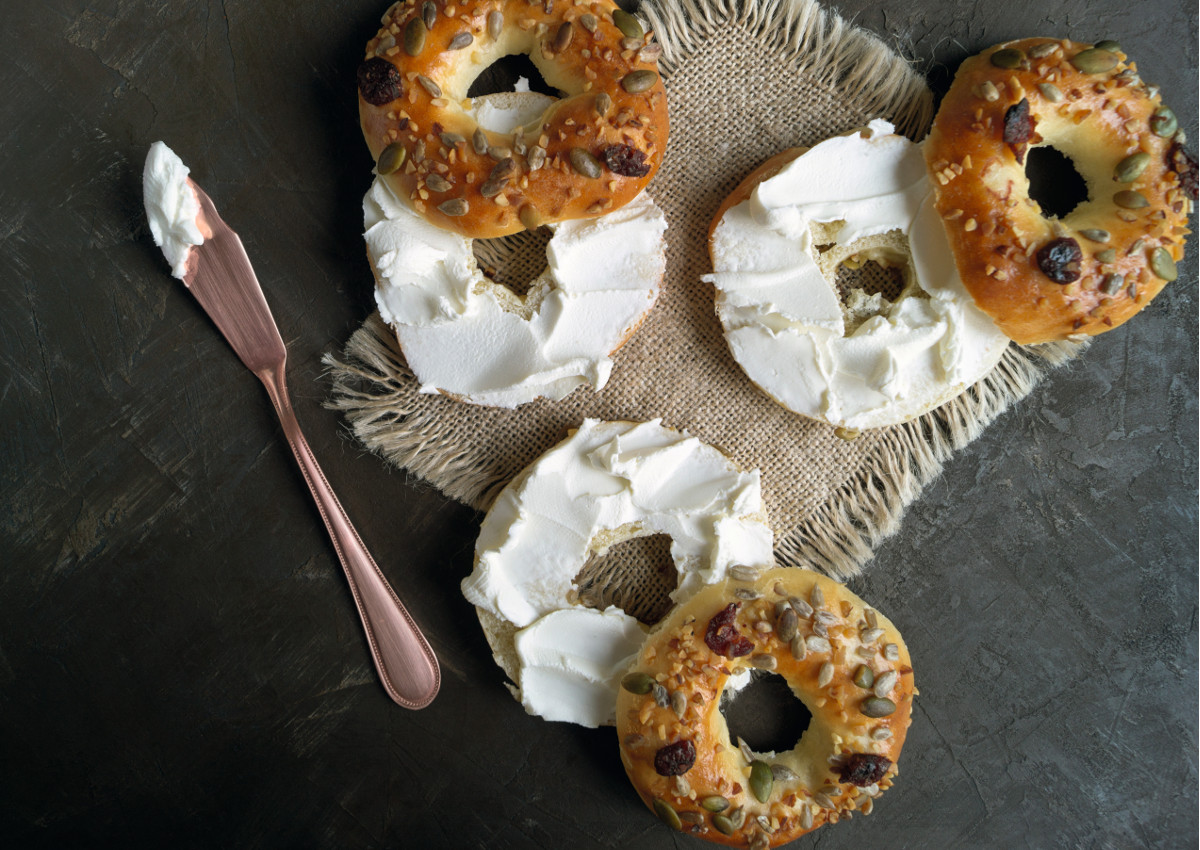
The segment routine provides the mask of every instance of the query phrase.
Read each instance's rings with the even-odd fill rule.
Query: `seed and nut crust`
[[[472,238],[491,238],[521,231],[529,220],[542,224],[601,215],[619,208],[636,197],[657,171],[668,140],[667,95],[657,71],[658,46],[632,15],[623,14],[611,0],[463,0],[408,0],[394,4],[383,16],[381,30],[367,43],[359,99],[360,123],[374,158],[394,144],[407,150],[403,166],[384,176],[398,196],[409,199],[415,209],[434,224]],[[513,50],[525,51],[551,82],[569,94],[548,109],[536,126],[527,126],[518,138],[480,129],[464,106],[467,85],[497,57]],[[505,179],[488,179],[494,163],[489,151],[511,149],[516,171]],[[426,183],[433,173],[452,186],[442,197],[431,195]],[[608,167],[613,146],[622,146],[618,167]],[[392,64],[399,76],[383,75],[380,61]],[[465,141],[446,145],[447,134]],[[454,201],[449,215],[444,210],[446,200]]]
[[[670,826],[727,846],[776,846],[854,813],[869,813],[876,795],[893,784],[916,693],[908,651],[894,626],[842,586],[823,576],[801,569],[779,568],[746,575],[704,589],[672,612],[649,637],[617,697],[617,726],[622,764],[643,801]],[[730,676],[763,657],[773,659],[772,673],[783,676],[812,712],[812,722],[794,751],[770,757],[733,744],[718,704]],[[729,658],[726,641],[705,640],[715,617],[753,645],[746,654]],[[664,761],[677,770],[674,755],[686,740],[695,759],[683,773],[663,774]],[[871,668],[870,688],[854,682],[862,665]],[[672,706],[684,704],[681,717]]]
[[[1095,46],[1044,37],[999,44],[963,62],[939,110],[924,150],[941,216],[964,283],[978,304],[1015,341],[1026,344],[1096,335],[1118,326],[1142,309],[1175,275],[1175,265],[1183,256],[1188,217],[1194,203],[1186,167],[1173,166],[1172,147],[1181,144],[1173,114],[1163,105],[1158,91],[1141,80],[1135,64],[1114,44]],[[1089,199],[1061,220],[1045,217],[1030,196],[1019,149],[1005,140],[1005,120],[1022,101],[1028,104],[1031,144],[1049,144],[1071,158],[1088,187]],[[1073,240],[1080,248],[1078,269],[1063,270],[1044,249],[1057,240]]]

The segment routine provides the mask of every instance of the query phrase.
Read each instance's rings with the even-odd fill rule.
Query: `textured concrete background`
[[[8,2],[0,43],[0,364],[0,845],[7,847],[703,847],[670,833],[643,808],[623,777],[612,730],[584,730],[527,717],[506,691],[458,582],[468,571],[479,518],[359,451],[323,403],[320,355],[338,348],[373,306],[360,235],[360,202],[372,165],[355,123],[354,70],[387,2],[56,2]],[[815,833],[796,847],[1190,847],[1197,834],[1197,249],[1191,245],[1179,280],[1132,323],[1098,340],[1080,361],[1053,375],[948,466],[853,589],[893,617],[913,650],[921,692],[899,782],[870,816]],[[437,702],[418,714],[396,708],[378,686],[344,580],[262,391],[167,270],[147,231],[139,195],[142,159],[154,139],[172,144],[242,236],[290,348],[290,380],[300,420],[349,514],[437,650],[446,680]],[[1160,84],[1196,144],[1197,10],[1176,0],[996,4],[851,1],[831,4],[908,56],[939,90],[962,58],[1002,39],[1038,34],[1119,39],[1149,79]]]

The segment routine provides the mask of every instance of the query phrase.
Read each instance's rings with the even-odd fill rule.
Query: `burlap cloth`
[[[660,300],[635,336],[619,351],[610,383],[598,394],[584,387],[559,402],[538,401],[513,410],[480,408],[420,393],[392,334],[375,314],[351,337],[342,356],[326,358],[333,384],[330,406],[343,411],[353,433],[366,447],[467,505],[486,509],[502,485],[586,417],[639,420],[659,418],[723,450],[745,468],[761,469],[765,503],[780,563],[811,565],[841,579],[859,573],[879,542],[897,529],[904,509],[953,455],[1014,401],[1026,396],[1047,368],[1069,359],[1076,347],[1056,345],[1022,349],[1013,344],[993,373],[958,399],[908,424],[865,433],[850,442],[776,404],[749,382],[727,350],[715,312],[713,288],[699,279],[710,270],[705,233],[718,204],[752,168],[786,147],[806,146],[884,116],[914,140],[923,137],[933,116],[932,96],[921,77],[879,40],[804,0],[654,0],[640,7],[665,49],[660,66],[669,96],[671,131],[664,164],[649,189],[669,220],[666,276]],[[647,621],[662,614],[673,578],[662,542],[649,539],[616,547],[581,574],[581,592],[587,602],[614,601]],[[477,244],[477,254],[501,281],[518,287],[544,267],[544,237],[529,236]]]

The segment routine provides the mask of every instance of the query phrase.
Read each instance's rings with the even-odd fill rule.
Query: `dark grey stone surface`
[[[458,582],[469,570],[478,517],[360,451],[326,409],[320,355],[338,349],[373,306],[360,235],[360,204],[371,162],[356,128],[353,71],[386,3],[68,1],[8,3],[0,39],[0,364],[0,845],[7,847],[702,847],[658,824],[626,784],[611,729],[584,730],[527,717],[507,693]],[[795,846],[982,847],[1183,847],[1197,838],[1197,273],[1193,244],[1178,281],[1130,324],[1099,339],[1078,362],[1054,374],[956,459],[920,499],[853,589],[891,615],[908,639],[921,692],[899,782],[869,817],[820,831]],[[262,391],[167,270],[146,229],[139,193],[145,148],[158,138],[174,146],[243,237],[290,349],[290,379],[300,420],[350,515],[435,647],[444,671],[442,695],[417,714],[392,705],[377,684],[345,583]],[[995,4],[847,0],[834,6],[896,47],[942,89],[961,58],[1006,38],[1040,34],[1119,39],[1149,79],[1162,85],[1191,139],[1197,139],[1197,23],[1195,6],[1170,0]]]

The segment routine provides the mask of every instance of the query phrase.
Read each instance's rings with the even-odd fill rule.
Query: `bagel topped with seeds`
[[[1185,150],[1175,116],[1114,41],[1091,45],[1046,38],[1032,38],[998,45],[964,61],[939,109],[924,149],[940,213],[963,281],[981,309],[1012,339],[1022,344],[1081,338],[1110,330],[1137,314],[1177,274],[1176,265],[1183,257],[1188,217],[1197,196],[1197,160]],[[1030,147],[1049,145],[1069,157],[1087,186],[1088,198],[1063,217],[1046,216],[1030,195],[1024,160]]]
[[[620,687],[616,715],[621,757],[627,773],[643,801],[671,827],[725,845],[758,848],[774,847],[855,812],[869,814],[875,797],[892,784],[910,720],[915,689],[908,650],[895,627],[842,585],[811,571],[794,568],[757,569],[731,568],[727,581],[701,589],[654,628]],[[757,753],[732,743],[719,703],[731,677],[750,669],[782,676],[813,717],[795,748],[785,753]]]
[[[471,238],[492,238],[558,221],[596,217],[620,208],[639,194],[659,167],[668,136],[666,93],[655,66],[662,49],[636,18],[608,0],[579,3],[519,0],[409,0],[394,4],[382,18],[382,28],[368,43],[358,76],[360,122],[379,174],[423,216],[436,225]],[[478,126],[467,93],[473,80],[495,61],[512,54],[527,54],[548,84],[564,93],[538,117],[511,133],[499,134]]]

